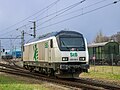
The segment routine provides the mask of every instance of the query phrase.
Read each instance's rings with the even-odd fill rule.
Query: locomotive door
[[[49,52],[48,57],[50,59],[48,59],[50,63],[52,60],[52,50],[53,46],[53,42],[52,38],[49,42]]]
[[[49,41],[46,41],[45,44],[45,61],[48,62],[49,52]]]
[[[45,61],[50,62],[51,62],[52,57],[52,53],[53,43],[52,39],[46,42],[45,43]]]

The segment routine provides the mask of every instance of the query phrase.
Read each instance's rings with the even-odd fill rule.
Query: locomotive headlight
[[[68,57],[62,57],[62,61],[68,61]]]
[[[84,57],[79,57],[80,62],[81,61],[85,61],[86,58]]]

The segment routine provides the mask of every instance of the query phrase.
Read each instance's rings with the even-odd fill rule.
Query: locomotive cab
[[[72,74],[76,76],[77,75],[78,75],[83,72],[88,72],[89,67],[88,62],[88,53],[86,41],[83,36],[82,34],[76,32],[68,31],[70,32],[64,31],[60,33],[56,36],[56,37],[58,45],[58,47],[60,54],[58,55],[61,55],[61,62],[58,68],[59,68],[59,72],[58,70],[59,74],[61,71],[62,75],[67,73],[68,75],[68,73],[72,75]]]

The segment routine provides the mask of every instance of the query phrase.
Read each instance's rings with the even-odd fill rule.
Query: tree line
[[[112,40],[113,41],[119,42],[120,44],[120,32],[117,32],[117,33],[110,36],[107,36],[102,33],[102,31],[99,31],[96,36],[94,40],[95,43],[107,42]]]

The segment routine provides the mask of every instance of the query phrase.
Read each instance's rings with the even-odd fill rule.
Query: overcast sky
[[[20,35],[21,35],[21,30],[25,30],[25,32],[29,33],[33,33],[33,31],[34,30],[30,29],[33,25],[34,24],[28,21],[36,21],[36,24],[37,36],[50,32],[63,30],[65,29],[77,31],[81,33],[86,37],[88,42],[92,42],[94,39],[97,33],[101,30],[105,36],[106,35],[109,36],[115,34],[120,31],[120,2],[119,2],[115,4],[111,4],[115,1],[120,1],[118,0],[71,0],[24,0],[0,0],[0,38],[12,37],[16,37]],[[12,47],[9,45],[17,45],[20,43],[20,39],[19,42],[16,40],[3,40],[2,38],[1,42],[3,47],[7,45],[9,46],[7,48]],[[65,10],[67,11],[58,12],[58,11],[76,3],[81,2],[79,1],[84,1],[84,2],[78,5],[76,5],[72,8]],[[25,35],[25,40],[26,42],[32,37],[28,35]],[[41,12],[40,11],[50,5],[51,3],[52,5],[48,8]],[[52,16],[48,16],[53,13],[56,13]],[[57,1],[56,4],[53,4],[55,1]],[[80,16],[76,18],[73,16]],[[67,19],[69,19],[70,20],[65,21],[63,21]],[[40,19],[44,17],[47,17],[43,19]],[[72,17],[74,17],[75,18],[70,19]],[[18,27],[18,31],[16,30]]]

